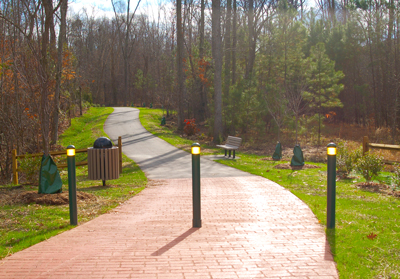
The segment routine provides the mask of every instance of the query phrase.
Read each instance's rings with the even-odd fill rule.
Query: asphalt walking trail
[[[116,108],[105,123],[105,130],[112,139],[122,136],[123,152],[139,164],[150,180],[146,189],[111,212],[15,254],[0,261],[0,278],[284,278],[339,278],[323,228],[307,206],[299,199],[279,185],[264,178],[248,174],[201,158],[201,190],[202,228],[192,228],[191,155],[174,147],[150,134],[141,126],[138,117],[138,110],[131,108]]]

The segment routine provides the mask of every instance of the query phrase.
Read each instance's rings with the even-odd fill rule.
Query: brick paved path
[[[323,228],[306,205],[285,189],[266,179],[255,176],[227,178],[204,178],[201,183],[202,191],[202,228],[192,229],[191,179],[153,180],[148,188],[110,213],[101,216],[91,221],[9,257],[0,262],[0,278],[257,278],[339,278],[327,244]]]

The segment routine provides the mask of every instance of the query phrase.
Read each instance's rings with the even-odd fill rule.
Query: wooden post
[[[118,138],[119,157],[119,172],[121,175],[122,171],[122,140],[120,135]]]
[[[16,185],[18,184],[18,180],[17,163],[17,151],[18,150],[14,149],[12,151],[12,162],[13,178],[13,184]]]
[[[363,139],[363,155],[365,155],[365,153],[369,151],[369,143],[368,136],[364,136]]]

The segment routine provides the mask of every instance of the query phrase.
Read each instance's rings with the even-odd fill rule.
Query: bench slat
[[[234,149],[238,149],[239,147],[240,146],[225,145],[217,145],[217,147],[220,147],[225,149],[229,149],[233,150]]]
[[[235,146],[239,147],[241,143],[242,139],[237,137],[228,136],[227,140],[225,145],[227,146],[231,145],[229,146]]]

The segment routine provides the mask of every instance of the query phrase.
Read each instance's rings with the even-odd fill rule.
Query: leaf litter
[[[38,194],[37,191],[26,191],[21,187],[15,187],[8,189],[0,189],[0,206],[8,205],[21,204],[29,204],[33,203],[43,205],[64,205],[69,204],[69,196],[68,192],[65,192],[53,194]],[[77,194],[77,201],[86,203],[87,202],[91,203],[97,201],[98,199],[94,194],[78,191]]]

